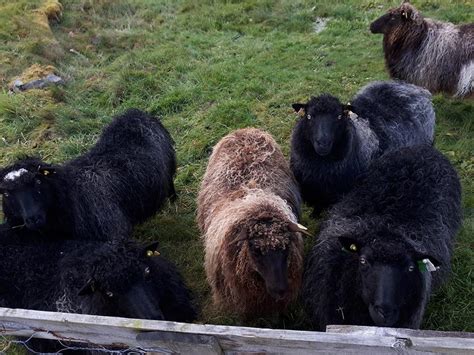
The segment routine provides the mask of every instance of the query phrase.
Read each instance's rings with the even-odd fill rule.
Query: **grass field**
[[[0,167],[26,154],[38,154],[50,162],[62,162],[86,151],[112,116],[130,107],[136,107],[160,116],[175,140],[179,166],[176,181],[179,198],[156,217],[136,229],[135,236],[142,240],[160,240],[162,253],[177,264],[197,296],[202,308],[201,322],[221,324],[239,324],[233,316],[213,311],[203,268],[203,249],[195,223],[196,195],[212,147],[224,135],[237,128],[252,126],[262,128],[273,134],[288,157],[290,134],[296,119],[290,104],[323,92],[330,92],[347,101],[362,86],[374,80],[388,78],[384,69],[381,36],[369,34],[368,24],[398,2],[377,0],[281,1],[114,0],[64,0],[61,21],[50,18],[50,28],[36,10],[44,7],[45,1],[22,0],[0,2]],[[452,280],[432,299],[426,314],[423,329],[474,331],[474,102],[453,100],[439,95],[433,98],[437,114],[436,146],[451,159],[461,177],[463,185],[464,227],[459,235],[453,260]],[[34,63],[54,65],[67,84],[63,87],[11,95],[7,93],[8,83]],[[474,13],[471,1],[420,1],[413,2],[426,16],[457,23],[474,21]],[[294,305],[284,317],[258,320],[248,325],[302,329],[308,327],[300,305]],[[314,232],[319,228],[306,209],[302,221]],[[328,21],[320,33],[315,32],[315,22]],[[315,240],[307,240],[308,249]]]

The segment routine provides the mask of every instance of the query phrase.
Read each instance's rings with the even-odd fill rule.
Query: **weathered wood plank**
[[[385,354],[397,352],[412,354],[453,353],[451,354],[474,353],[474,337],[435,336],[438,332],[429,333],[425,338],[421,332],[402,329],[386,330],[380,328],[362,327],[368,329],[345,329],[341,327],[329,327],[329,333],[319,332],[263,329],[257,328],[177,323],[173,322],[131,319],[13,309],[0,308],[0,334],[30,337],[29,336],[73,342],[99,344],[109,347],[137,348],[164,353],[236,354],[241,353],[276,353],[297,355],[313,353],[335,354],[341,351],[348,354]]]
[[[389,328],[361,326],[335,325],[331,325],[327,327],[326,332],[330,333],[358,335],[362,337],[369,336],[392,336],[401,339],[409,339],[411,343],[411,349],[417,349],[419,348],[425,351],[439,352],[452,351],[460,354],[464,353],[469,354],[474,354],[474,333],[464,332],[447,332],[427,330],[418,330],[399,328]]]
[[[136,338],[137,340],[143,348],[157,348],[170,350],[176,353],[194,355],[208,355],[215,354],[222,355],[223,351],[219,344],[218,340],[214,336],[210,336],[197,334],[191,334],[180,332],[175,332],[171,331],[167,332],[152,331],[148,332],[139,333]]]

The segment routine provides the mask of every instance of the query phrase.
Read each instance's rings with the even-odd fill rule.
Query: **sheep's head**
[[[297,237],[297,233],[303,232],[303,227],[295,223],[281,220],[270,216],[258,216],[255,220],[249,221],[241,230],[234,242],[242,245],[244,242],[248,248],[249,263],[249,267],[255,271],[264,282],[267,293],[274,299],[278,301],[284,299],[289,293],[288,267],[290,260],[290,251],[292,239]]]
[[[403,319],[407,319],[417,310],[429,291],[425,282],[426,274],[437,270],[439,263],[435,258],[415,251],[412,246],[400,239],[394,241],[381,238],[374,239],[365,245],[354,239],[340,236],[339,240],[344,251],[353,255],[354,261],[357,265],[359,278],[361,283],[361,296],[368,309],[371,318],[377,326],[391,327],[403,325],[398,323]]]
[[[413,25],[419,25],[422,23],[423,19],[421,15],[414,6],[407,2],[404,2],[399,8],[390,9],[387,13],[371,23],[370,28],[371,33],[378,33],[387,34],[391,32],[401,28],[406,27]]]
[[[11,226],[25,226],[29,229],[37,231],[42,229],[46,225],[48,212],[53,203],[53,194],[49,183],[51,178],[55,173],[55,168],[36,159],[28,158],[17,163],[9,167],[0,170],[0,192],[3,196],[3,207],[7,220]]]
[[[342,139],[343,139],[351,108],[349,105],[344,105],[336,98],[328,94],[324,94],[317,97],[313,97],[306,104],[300,103],[296,103],[292,105],[293,109],[302,116],[306,137],[311,143],[316,153],[321,156],[328,156]]]
[[[132,262],[125,261],[122,266],[118,263],[110,264],[105,260],[99,260],[93,263],[88,275],[86,275],[86,281],[78,293],[79,296],[93,297],[108,309],[108,315],[145,319],[154,319],[158,320],[165,319],[160,308],[160,301],[159,292],[154,285],[152,272],[156,271],[151,261],[155,257],[159,255],[156,249],[158,243],[154,243],[143,248],[131,251],[123,249],[113,250],[117,253],[113,256],[116,257],[122,254],[125,259],[131,258]]]

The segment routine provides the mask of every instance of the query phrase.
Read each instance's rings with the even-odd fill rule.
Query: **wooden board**
[[[342,352],[349,354],[392,354],[400,351],[407,354],[430,354],[434,353],[457,354],[474,354],[474,333],[453,333],[433,332],[371,327],[352,327],[332,326],[328,327],[328,332],[319,332],[263,329],[257,328],[194,324],[108,317],[14,309],[0,308],[0,332],[5,335],[53,339],[76,343],[100,344],[107,347],[137,348],[162,353],[210,354],[272,353],[289,354],[334,354]]]

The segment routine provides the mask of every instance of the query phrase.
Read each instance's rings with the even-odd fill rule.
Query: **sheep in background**
[[[387,68],[392,78],[400,79],[426,88],[433,93],[444,92],[457,97],[472,97],[474,90],[474,24],[456,25],[449,23],[436,21],[422,16],[415,7],[407,2],[403,2],[401,6],[390,10],[370,25],[371,33],[383,33],[383,48]]]
[[[461,187],[458,175],[446,158],[430,146],[414,146],[385,154],[373,164],[370,170],[353,191],[331,209],[321,228],[319,240],[310,253],[305,266],[302,296],[307,311],[316,328],[322,330],[329,324],[373,325],[386,327],[419,328],[431,294],[446,278],[449,273],[454,238],[461,224]]]
[[[214,304],[245,317],[250,317],[284,309],[288,303],[295,299],[299,291],[303,264],[302,226],[297,224],[301,201],[298,188],[286,161],[278,145],[270,135],[258,129],[250,128],[235,131],[222,139],[214,148],[205,173],[198,198],[197,222],[203,235],[205,247],[205,268],[208,281],[211,286]]]
[[[166,198],[174,195],[173,177],[176,169],[176,162],[172,139],[159,120],[151,117],[142,111],[132,109],[114,119],[110,125],[106,127],[95,146],[87,153],[62,165],[51,165],[34,158],[24,159],[10,166],[0,170],[0,191],[3,195],[3,209],[7,224],[11,226],[24,226],[30,230],[38,231],[45,235],[69,238],[106,240],[112,237],[124,238],[129,235],[132,225],[142,222],[156,212],[163,204]]]
[[[357,177],[368,169],[371,161],[385,152],[403,147],[419,144],[432,144],[434,135],[435,115],[430,92],[414,85],[393,81],[381,81],[372,83],[362,88],[349,105],[343,105],[336,97],[326,94],[311,98],[306,104],[300,103],[293,104],[294,111],[305,114],[296,124],[292,137],[290,166],[300,186],[303,199],[314,208],[314,215],[333,203],[338,201],[342,195],[350,191]]]

